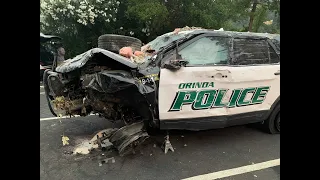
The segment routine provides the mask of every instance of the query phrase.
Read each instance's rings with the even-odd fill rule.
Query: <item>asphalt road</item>
[[[130,180],[134,179],[145,180],[171,180],[182,179],[197,176],[195,179],[205,179],[200,175],[217,172],[224,175],[220,179],[227,180],[280,180],[280,165],[277,165],[259,170],[231,176],[233,171],[229,169],[250,165],[254,167],[244,169],[251,169],[258,166],[259,163],[280,158],[280,135],[273,135],[267,134],[258,129],[247,126],[239,126],[222,129],[198,132],[176,131],[171,134],[170,139],[175,151],[165,155],[159,147],[163,139],[161,135],[149,139],[140,151],[135,154],[122,157],[118,156],[115,152],[103,152],[97,151],[89,155],[70,155],[68,152],[73,149],[76,144],[87,138],[91,138],[97,131],[114,126],[116,126],[103,119],[96,116],[80,117],[69,119],[64,119],[60,121],[56,119],[50,120],[42,119],[52,117],[47,107],[47,103],[43,94],[40,94],[40,175],[41,179],[88,180],[112,180]],[[98,166],[102,158],[114,157],[115,162],[109,162]],[[69,146],[62,146],[61,135],[69,137]],[[43,92],[42,87],[39,92]],[[228,171],[220,173],[224,170]]]

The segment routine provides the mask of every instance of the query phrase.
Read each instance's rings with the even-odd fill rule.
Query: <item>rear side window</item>
[[[278,55],[275,50],[274,50],[272,46],[269,45],[270,59],[270,63],[279,63],[280,61],[280,59]]]
[[[229,46],[230,38],[224,37],[203,37],[199,39],[190,44],[181,50],[179,52],[183,59],[189,61],[188,66],[197,65],[211,65],[226,64],[228,63],[229,55]]]
[[[236,65],[241,65],[260,64],[269,64],[269,47],[268,43],[266,40],[246,39],[234,39],[233,44],[234,53],[234,57],[233,64]]]

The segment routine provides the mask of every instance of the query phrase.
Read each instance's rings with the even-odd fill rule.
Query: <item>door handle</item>
[[[280,71],[278,71],[273,74],[275,75],[280,75]]]

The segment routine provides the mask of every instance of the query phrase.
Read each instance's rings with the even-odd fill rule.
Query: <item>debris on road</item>
[[[115,163],[115,161],[114,157],[110,157],[112,158],[107,158],[102,160],[99,162],[99,166],[103,166],[101,165],[109,162],[110,161],[112,162],[110,163]]]
[[[98,147],[98,145],[96,144],[94,144],[89,141],[84,141],[86,142],[83,142],[79,145],[77,146],[73,152],[73,154],[89,154],[92,150],[93,149],[99,148]]]
[[[121,157],[122,156],[129,153],[134,153],[137,146],[145,141],[150,136],[142,130],[143,122],[135,123],[124,127],[120,129],[115,128],[111,128],[102,130],[95,134],[91,140],[86,140],[80,143],[74,150],[74,154],[88,154],[94,149],[100,148],[102,151],[109,150],[113,148],[117,149]]]
[[[164,149],[165,154],[167,154],[168,150],[172,150],[170,151],[174,152],[174,149],[172,145],[171,144],[171,143],[169,139],[169,135],[168,134],[165,138],[165,140],[162,146],[163,151]]]
[[[96,143],[98,138],[101,140],[103,140],[111,137],[112,134],[118,130],[118,128],[110,128],[102,130],[95,134],[91,140],[91,142]]]
[[[96,149],[100,147],[102,150],[106,150],[109,146],[110,147],[114,145],[109,141],[108,137],[109,139],[111,135],[119,129],[116,128],[109,128],[100,131],[94,135],[94,137],[90,140],[86,140],[84,141],[75,148],[74,153],[75,154],[88,154],[94,149]]]
[[[67,141],[71,140],[66,136],[65,137],[63,134],[62,139],[63,146],[68,145],[69,145],[69,142]]]

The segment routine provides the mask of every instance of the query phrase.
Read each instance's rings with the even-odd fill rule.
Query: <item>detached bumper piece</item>
[[[149,138],[149,136],[147,132],[145,132],[143,128],[144,124],[143,122],[138,122],[140,123],[136,123],[126,126],[125,126],[119,129],[108,129],[100,131],[99,133],[94,136],[90,143],[91,144],[97,148],[98,147],[102,149],[103,151],[106,147],[110,146],[110,142],[114,148],[116,148],[120,156],[123,156],[131,153],[135,153],[136,148],[140,145],[147,139]],[[89,151],[94,148],[89,147],[91,148]],[[96,144],[97,146],[93,145]]]

